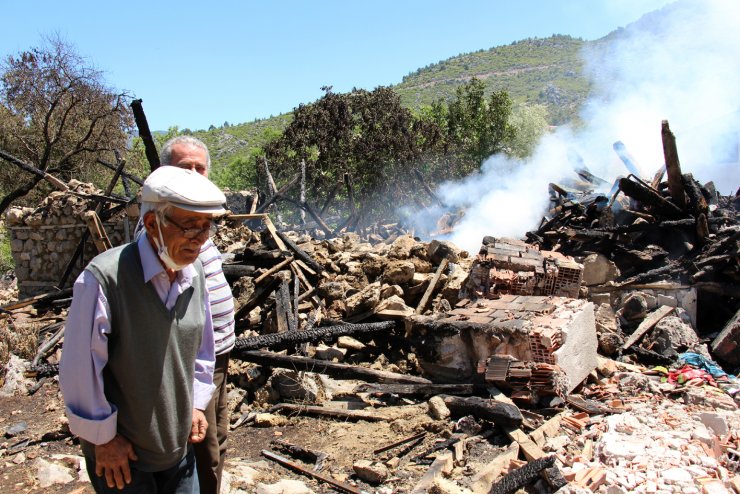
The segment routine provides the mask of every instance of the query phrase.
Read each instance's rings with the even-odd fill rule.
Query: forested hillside
[[[506,90],[515,103],[538,103],[547,105],[550,123],[556,125],[571,120],[588,92],[588,83],[582,76],[582,63],[578,55],[586,42],[567,36],[556,35],[545,39],[528,39],[503,46],[461,55],[424,67],[405,77],[394,89],[401,97],[403,104],[413,109],[428,105],[439,98],[450,99],[454,94],[456,88],[475,77],[485,82],[488,92]]]
[[[402,82],[391,87],[400,97],[403,105],[416,113],[439,99],[449,100],[454,97],[456,89],[475,77],[484,83],[487,95],[504,89],[510,96],[514,104],[543,104],[548,110],[548,123],[558,125],[573,119],[589,91],[588,81],[582,76],[582,63],[578,55],[580,50],[591,42],[562,35],[555,35],[545,39],[527,39],[507,45],[456,56],[421,68],[403,78]],[[247,123],[222,126],[192,133],[207,143],[211,149],[215,171],[220,174],[229,173],[226,169],[244,162],[268,141],[282,133],[292,117],[291,113]]]

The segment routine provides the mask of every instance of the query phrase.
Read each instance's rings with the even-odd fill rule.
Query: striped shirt
[[[201,247],[199,258],[203,266],[209,295],[213,325],[216,355],[224,354],[233,348],[235,340],[234,304],[231,289],[226,280],[222,268],[222,259],[218,250],[210,238]]]

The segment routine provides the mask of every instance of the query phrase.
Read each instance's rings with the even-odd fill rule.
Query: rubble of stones
[[[309,442],[274,441],[265,445],[260,462],[236,450],[227,462],[224,492],[514,493],[520,488],[530,492],[740,493],[740,416],[737,412],[740,385],[729,372],[737,369],[738,315],[738,250],[737,199],[712,195],[706,186],[698,186],[707,205],[668,215],[632,199],[609,201],[562,195],[541,228],[527,235],[527,242],[486,237],[479,252],[470,254],[445,241],[421,242],[397,225],[376,224],[372,229],[317,240],[315,235],[273,229],[269,217],[223,219],[214,240],[224,256],[224,270],[236,300],[238,338],[229,369],[232,435],[247,427],[320,430]],[[6,369],[4,393],[34,388],[33,380],[50,376],[59,356],[59,342],[48,344],[58,333],[47,328],[64,318],[64,304],[41,298],[30,305],[6,304],[2,316],[7,331],[37,318],[54,318],[38,330],[38,354],[9,359]],[[81,459],[35,459],[40,486],[72,482]],[[25,462],[22,443],[11,419],[0,453],[7,465]],[[697,333],[700,321],[712,329]]]

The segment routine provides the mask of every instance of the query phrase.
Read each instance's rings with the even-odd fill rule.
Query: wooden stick
[[[379,448],[373,451],[374,456],[384,452],[399,446],[416,440],[422,438],[426,436],[426,432],[421,432],[394,442],[388,445]]]
[[[282,251],[288,250],[282,239],[278,236],[277,231],[269,216],[266,216],[263,220],[265,226],[270,233],[274,240],[278,248]]]
[[[672,202],[677,205],[680,209],[685,211],[687,206],[687,201],[685,191],[683,186],[681,169],[674,134],[670,131],[668,120],[663,120],[661,126],[661,132],[665,162],[668,178],[668,184],[671,195]]]
[[[646,333],[651,329],[663,318],[672,312],[675,308],[663,305],[651,313],[642,321],[638,327],[625,342],[622,346],[623,351],[635,343]]]
[[[420,315],[424,310],[431,297],[442,274],[446,268],[449,262],[447,258],[443,259],[428,286],[420,302],[415,311],[416,315]]]
[[[254,284],[257,285],[265,279],[271,275],[279,271],[287,265],[292,262],[294,258],[292,256],[287,258],[283,261],[277,264],[261,275],[254,279]]]
[[[93,241],[99,253],[101,253],[111,248],[112,246],[98,215],[95,211],[88,211],[83,214],[85,219]]]

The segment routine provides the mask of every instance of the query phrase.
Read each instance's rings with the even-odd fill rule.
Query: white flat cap
[[[223,206],[226,201],[225,196],[218,187],[205,177],[193,171],[179,168],[174,166],[160,166],[148,176],[143,185],[141,192],[142,203],[168,203],[180,209],[201,213],[207,213],[216,216],[227,213]]]

